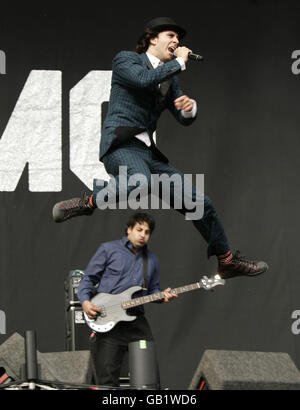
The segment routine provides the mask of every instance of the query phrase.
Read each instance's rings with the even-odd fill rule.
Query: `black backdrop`
[[[293,68],[292,52],[299,49],[299,2],[278,0],[210,1],[174,1],[170,3],[152,1],[148,8],[139,1],[123,2],[90,2],[77,6],[47,5],[30,8],[0,9],[0,49],[6,53],[6,74],[0,75],[0,137],[4,133],[16,103],[31,70],[57,70],[62,72],[62,190],[58,192],[30,192],[28,184],[28,167],[24,170],[15,191],[0,191],[1,210],[0,217],[1,256],[0,261],[0,308],[6,315],[6,334],[0,334],[0,344],[16,331],[22,334],[26,329],[36,329],[40,352],[65,350],[64,305],[63,283],[70,269],[83,269],[101,242],[117,239],[123,235],[125,222],[132,211],[120,210],[99,211],[91,218],[82,217],[60,225],[54,224],[51,215],[52,206],[57,201],[78,195],[87,188],[69,168],[69,91],[91,70],[110,70],[112,57],[121,49],[132,49],[146,22],[154,17],[168,15],[187,28],[186,45],[205,56],[205,61],[200,64],[190,62],[181,79],[183,90],[198,101],[198,120],[189,128],[179,126],[168,113],[163,114],[157,131],[158,144],[173,164],[184,172],[205,174],[205,191],[213,200],[224,225],[233,249],[239,248],[249,256],[266,260],[271,268],[266,275],[255,278],[237,278],[211,292],[198,291],[183,295],[169,305],[151,305],[146,309],[156,339],[163,387],[186,389],[205,349],[219,349],[288,352],[300,368],[300,336],[292,332],[292,313],[300,308],[298,296],[300,288],[298,239],[300,224],[297,212],[300,206],[299,181],[299,76]],[[149,246],[160,258],[162,288],[196,282],[201,275],[215,272],[216,260],[206,260],[206,245],[191,224],[173,210],[154,210],[157,227]],[[5,178],[5,170],[1,169],[0,178]]]

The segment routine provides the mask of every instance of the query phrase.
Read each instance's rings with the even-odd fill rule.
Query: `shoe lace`
[[[84,193],[83,191],[82,196],[80,200],[80,204],[81,206],[85,206],[88,205],[89,197],[85,191]]]
[[[252,265],[254,266],[255,265],[254,261],[247,259],[245,255],[243,254],[238,250],[233,254],[233,259],[237,261]]]
[[[71,214],[75,211],[82,208],[83,207],[87,206],[88,202],[88,197],[86,193],[87,192],[84,192],[79,200],[75,198],[70,204],[71,206],[67,209],[65,210],[67,214]]]

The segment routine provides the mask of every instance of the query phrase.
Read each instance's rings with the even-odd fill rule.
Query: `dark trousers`
[[[116,387],[118,387],[121,368],[125,353],[128,349],[128,344],[135,341],[144,340],[153,341],[152,333],[148,323],[145,317],[142,315],[132,322],[119,322],[112,330],[107,333],[95,333],[90,339],[90,349],[92,370],[94,381],[97,385]]]
[[[111,181],[103,187],[110,192],[119,192],[119,166],[127,166],[127,179],[135,174],[142,174],[146,177],[148,190],[151,185],[151,175],[154,174],[160,175],[165,174],[170,177],[176,174],[182,180],[182,187],[184,187],[184,174],[169,164],[160,160],[156,154],[142,142],[135,138],[133,138],[108,154],[104,156],[103,161],[107,172],[113,176],[116,183],[115,186]],[[200,233],[208,245],[207,256],[225,254],[230,249],[225,232],[210,198],[202,193],[198,192],[194,184],[192,185],[191,194],[191,198],[193,202],[202,197],[204,205],[204,210],[202,218],[193,220],[193,224]],[[99,186],[99,181],[95,180],[94,185],[93,197],[98,207],[102,200],[102,187]],[[179,199],[181,206],[176,210],[185,215],[190,210],[186,208],[183,196],[184,189],[182,195]],[[173,185],[170,186],[170,206],[174,208],[174,204],[178,198],[176,198],[176,192]],[[127,187],[127,198],[134,187]],[[162,192],[160,189],[158,195],[162,199]],[[119,201],[120,197],[116,196],[116,201]]]

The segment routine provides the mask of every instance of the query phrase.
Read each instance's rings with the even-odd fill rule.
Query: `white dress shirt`
[[[194,105],[191,111],[188,112],[181,110],[181,113],[184,118],[193,118],[196,116],[197,110],[197,104],[195,100],[190,99],[193,103]],[[164,63],[160,61],[157,57],[147,52],[146,54],[150,61],[154,69],[155,69],[159,66],[164,64]],[[148,133],[145,131],[135,136],[137,138],[143,142],[148,146],[152,145],[151,144],[150,138]],[[186,66],[183,58],[179,57],[175,59],[179,62],[182,71],[186,69]]]

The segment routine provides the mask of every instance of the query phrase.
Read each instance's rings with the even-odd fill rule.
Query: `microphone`
[[[189,60],[200,61],[204,59],[204,57],[200,55],[190,52],[188,55],[188,58]],[[176,53],[176,49],[174,52],[174,56],[177,57]]]
[[[204,59],[203,56],[193,53],[189,53],[188,56],[189,59],[192,60],[196,61],[200,61]]]

